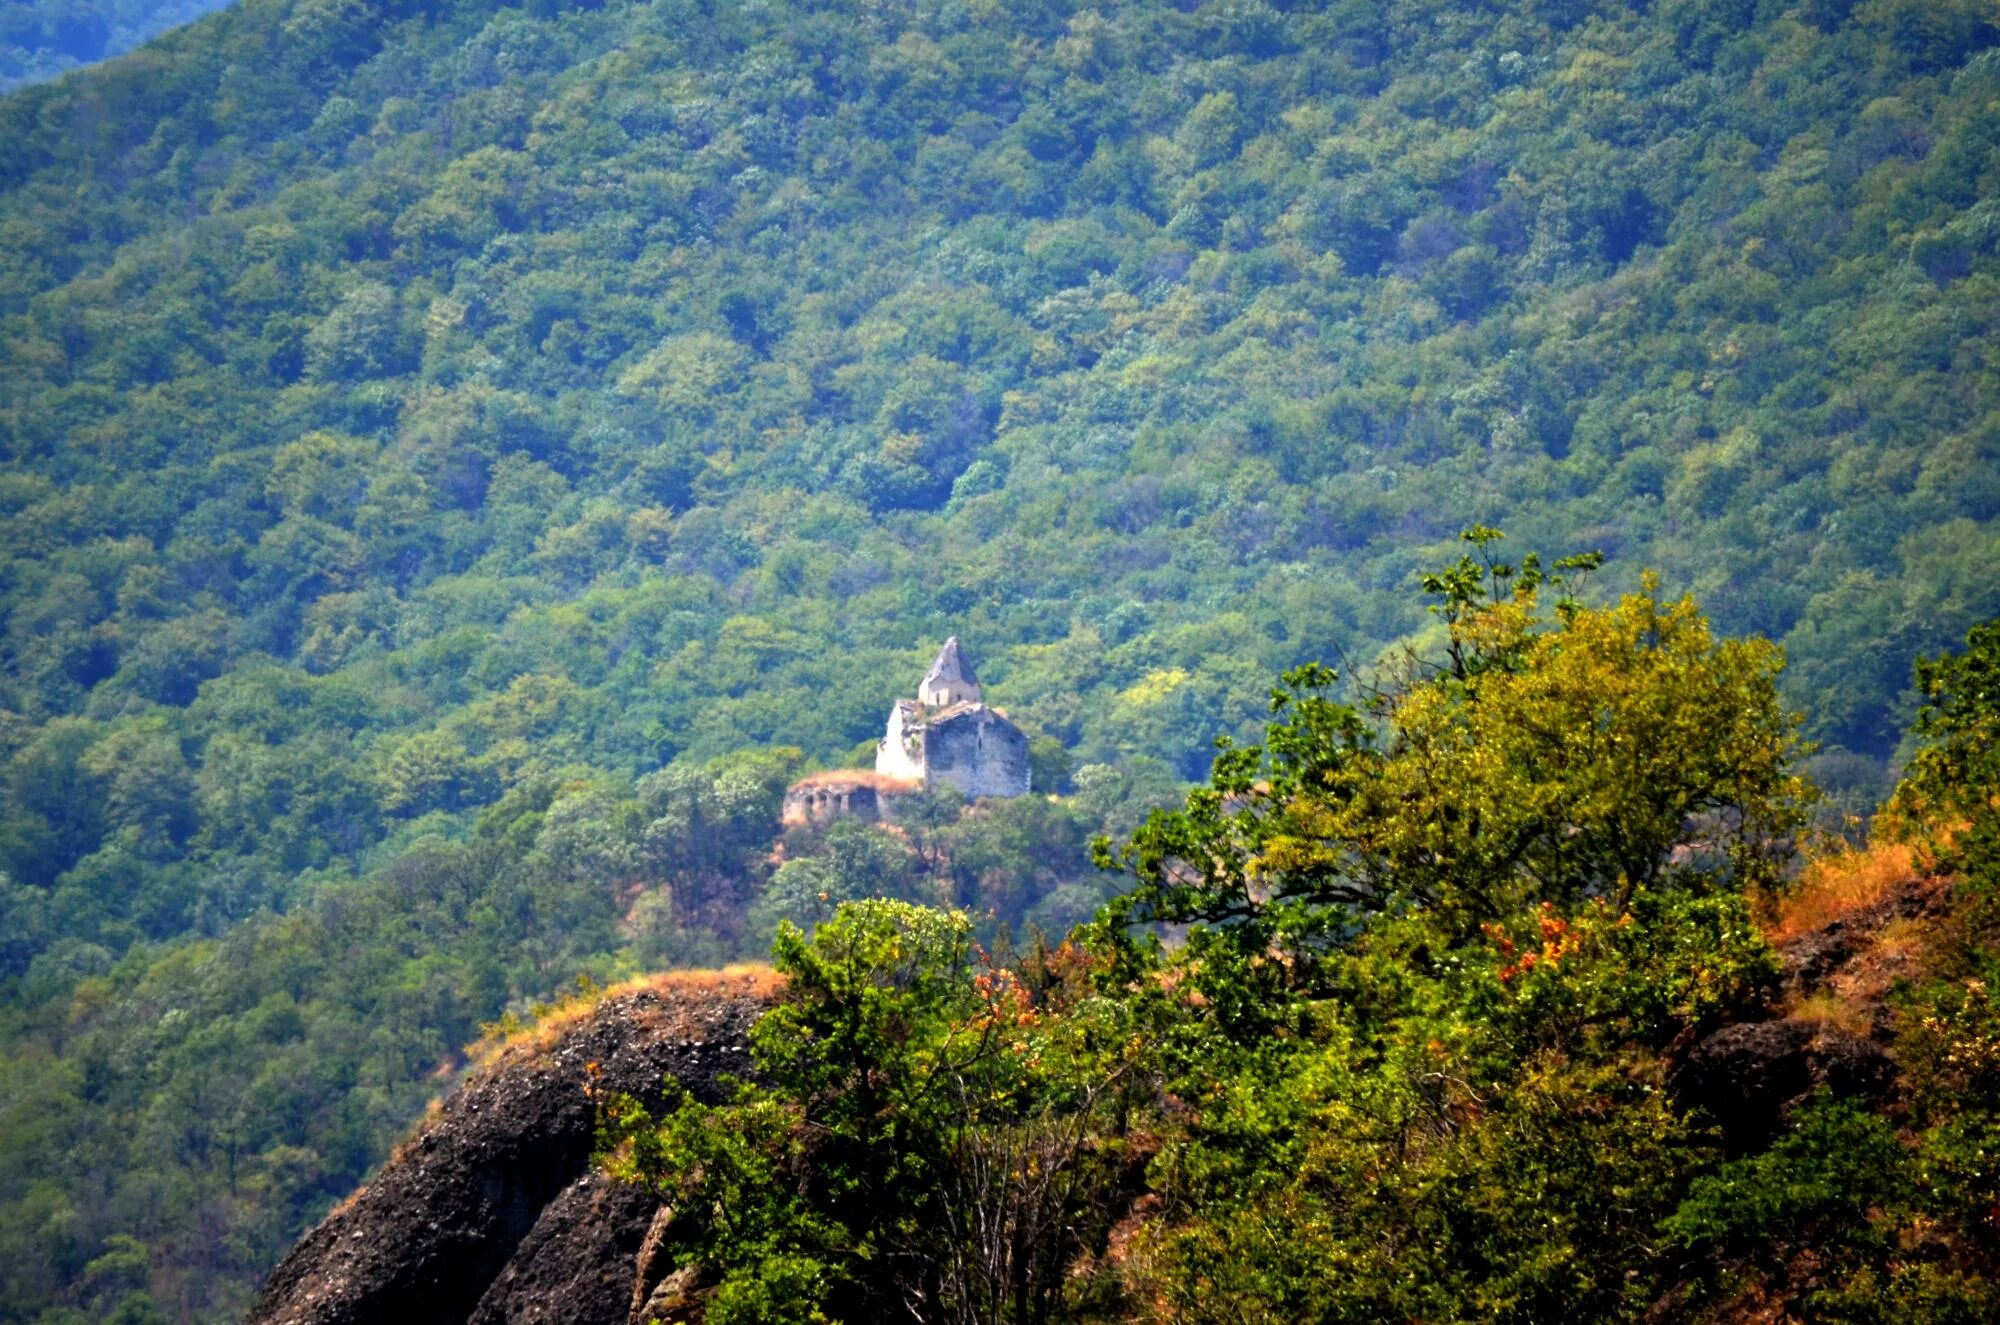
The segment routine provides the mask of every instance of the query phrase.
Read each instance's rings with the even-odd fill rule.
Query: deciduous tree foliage
[[[1778,703],[1779,653],[1764,641],[1716,640],[1691,600],[1660,601],[1655,582],[1605,608],[1572,597],[1572,576],[1597,564],[1596,556],[1568,559],[1550,582],[1533,556],[1517,566],[1496,559],[1497,532],[1478,528],[1465,535],[1482,553],[1425,582],[1445,629],[1442,658],[1403,657],[1358,705],[1330,698],[1336,675],[1316,664],[1291,672],[1271,699],[1275,719],[1262,746],[1225,746],[1207,785],[1180,811],[1156,813],[1117,854],[1100,842],[1102,863],[1130,868],[1138,883],[1114,908],[1119,924],[1200,923],[1197,947],[1219,946],[1270,978],[1311,989],[1321,954],[1344,946],[1367,915],[1415,909],[1451,940],[1544,903],[1566,913],[1590,900],[1622,912],[1646,889],[1770,888],[1804,818],[1810,792],[1796,772],[1798,719]],[[1560,596],[1551,611],[1541,605],[1550,588]]]
[[[1898,794],[1898,810],[1917,817],[1917,822],[1942,822],[1961,830],[1966,851],[1975,863],[2000,864],[2000,807],[1993,802],[1993,788],[2000,785],[2000,620],[1978,624],[1967,635],[1963,652],[1918,660],[1917,684],[1926,702],[1917,715],[1914,732],[1923,743],[1912,760]]]
[[[1901,734],[1909,665],[1995,613],[1993,18],[1977,0],[1802,5],[1392,3],[891,6],[616,0],[601,5],[245,0],[123,58],[0,101],[0,1056],[25,1093],[0,1104],[0,1263],[51,1267],[0,1305],[8,1319],[84,1302],[86,1268],[146,1243],[159,1308],[173,1320],[232,1318],[264,1264],[380,1155],[466,1027],[611,963],[729,955],[764,867],[730,826],[718,861],[632,833],[669,814],[638,781],[759,748],[831,765],[868,738],[944,634],[976,640],[990,690],[1037,739],[1038,779],[1071,751],[1077,804],[968,818],[909,877],[855,888],[966,906],[984,924],[1066,926],[1103,900],[1103,884],[1053,859],[1209,772],[1212,733],[1254,741],[1270,677],[1343,650],[1362,665],[1438,629],[1406,590],[1467,522],[1495,521],[1544,546],[1605,546],[1610,592],[1697,593],[1723,632],[1778,639],[1839,809],[1872,807]],[[256,1081],[228,1145],[206,1141],[214,1092]],[[1460,821],[1451,849],[1496,852],[1480,889],[1510,884],[1503,838]],[[1563,854],[1530,828],[1556,814],[1490,787],[1537,847],[1513,871]],[[282,994],[299,1014],[189,1044],[193,1029],[247,1016]],[[1590,842],[1607,888],[1645,854]],[[1421,859],[1420,844],[1380,841],[1381,861]],[[192,1247],[176,1229],[241,1233]]]
[[[1673,1086],[1687,1047],[1728,1021],[1768,1016],[1780,964],[1751,915],[1750,892],[1790,886],[1772,868],[1804,810],[1795,719],[1778,708],[1770,646],[1714,638],[1691,603],[1631,594],[1599,607],[1577,596],[1572,561],[1559,580],[1498,560],[1493,530],[1473,531],[1480,553],[1429,579],[1446,632],[1361,709],[1334,703],[1318,668],[1288,678],[1265,747],[1226,750],[1211,784],[1137,828],[1120,857],[1137,875],[1079,949],[1033,950],[1009,968],[974,960],[966,917],[882,901],[846,903],[810,937],[787,927],[775,948],[790,994],[755,1030],[760,1080],[719,1109],[686,1102],[661,1119],[620,1098],[607,1106],[603,1151],[614,1174],[652,1185],[669,1205],[683,1293],[672,1311],[722,1320],[1122,1320],[1730,1320],[1750,1302],[1786,1301],[1802,1320],[1977,1322],[1994,1312],[1990,1169],[1999,1022],[1985,980],[1922,968],[1896,1021],[1904,1093],[1892,1110],[1821,1097],[1798,1104],[1770,1136],[1725,1139],[1716,1118]],[[1982,628],[1966,654],[1925,663],[1927,750],[1910,789],[1979,748]],[[1481,778],[1559,817],[1534,833],[1479,798]],[[1458,825],[1471,804],[1515,841],[1560,843],[1494,856]],[[1436,830],[1394,870],[1363,874],[1368,851],[1390,852],[1427,820]],[[1131,927],[1167,921],[1187,927],[1173,947],[1132,942]],[[1452,800],[1397,771],[1399,760],[1440,766]],[[1981,875],[1969,870],[1952,924],[1978,923]],[[1996,949],[1990,931],[1956,949],[1990,978]],[[1665,790],[1602,781],[1579,750]],[[1596,838],[1622,813],[1635,836]]]
[[[878,899],[845,903],[809,937],[789,923],[779,930],[772,957],[786,980],[784,999],[752,1031],[758,1082],[719,1108],[686,1099],[657,1121],[628,1096],[609,1101],[600,1144],[612,1174],[651,1186],[676,1213],[667,1235],[682,1264],[701,1267],[708,1319],[728,1323],[842,1321],[906,1316],[933,1321],[1050,1320],[1066,1297],[1072,1260],[1102,1241],[1111,1220],[1121,1161],[1099,1133],[1125,1113],[1139,1042],[1114,1004],[1092,994],[1081,967],[1041,964],[1042,988],[1032,992],[1011,969],[982,962],[966,915]]]

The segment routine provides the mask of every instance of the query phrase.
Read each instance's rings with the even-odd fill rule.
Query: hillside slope
[[[1435,624],[1406,591],[1462,526],[1483,520],[1551,552],[1603,547],[1615,589],[1649,566],[1702,597],[1722,628],[1777,637],[1844,806],[1869,806],[1902,729],[1909,662],[1997,612],[1998,31],[1982,0],[1123,5],[531,4],[246,0],[107,66],[0,99],[0,1262],[0,1322],[150,1299],[176,1321],[232,1317],[278,1251],[372,1167],[481,1024],[577,975],[740,955],[753,896],[775,869],[768,806],[802,764],[848,759],[946,634],[976,643],[989,693],[1033,734],[1068,748],[1084,810],[1023,804],[964,847],[966,891],[1073,919],[1102,895],[1063,867],[1092,831],[1208,767],[1212,733],[1252,731],[1274,674],[1309,657],[1368,659]],[[884,866],[851,840],[850,876]]]
[[[583,751],[616,766],[776,737],[833,755],[870,733],[888,691],[881,674],[947,623],[978,640],[1007,699],[1091,755],[1148,750],[1201,772],[1205,731],[1253,716],[1262,675],[1337,645],[1361,657],[1417,624],[1399,594],[1432,547],[1477,518],[1553,546],[1592,543],[1699,591],[1724,628],[1785,639],[1822,738],[1879,755],[1894,741],[1909,659],[1992,610],[1992,392],[1994,27],[1980,4],[1561,6],[1154,7],[945,9],[934,14],[623,4],[578,11],[287,6],[258,0],[74,86],[30,90],[4,104],[5,324],[14,710],[32,719],[180,709],[208,680],[268,661],[382,695],[354,715],[368,743],[425,730],[521,671],[561,676],[615,707]],[[423,686],[447,653],[470,693]]]
[[[657,1201],[642,1188],[622,1185],[585,1165],[595,1100],[625,1090],[651,1101],[662,1073],[712,1104],[716,1070],[744,1071],[746,1033],[769,993],[754,980],[707,991],[694,981],[618,993],[581,1008],[473,1076],[428,1117],[379,1175],[286,1254],[249,1318],[249,1325],[364,1325],[391,1310],[446,1325],[563,1321],[571,1325],[638,1325],[651,1317],[638,1311],[677,1269],[656,1247]],[[1894,1054],[1899,1026],[1884,996],[1891,978],[1918,974],[1915,954],[1939,929],[1953,882],[1909,869],[1906,857],[1886,850],[1874,854],[1900,860],[1875,890],[1808,911],[1796,898],[1787,913],[1805,911],[1816,924],[1777,929],[1785,993],[1758,1018],[1714,1028],[1681,1050],[1671,1079],[1675,1095],[1744,1152],[1763,1148],[1806,1106],[1848,1101],[1895,1116],[1907,1089]],[[1733,1262],[1710,1247],[1683,1265],[1681,1282],[1657,1302],[1648,1320],[1715,1321],[1816,1319],[1801,1298],[1822,1281],[1810,1246],[1792,1249],[1790,1263]],[[1695,1293],[1695,1286],[1734,1274],[1736,1291]],[[1136,1212],[1125,1221],[1126,1234],[1144,1221]]]

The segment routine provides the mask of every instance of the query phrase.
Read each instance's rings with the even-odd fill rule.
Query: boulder
[[[368,1325],[373,1322],[422,1321],[430,1325],[625,1324],[632,1307],[638,1254],[657,1211],[650,1194],[609,1182],[590,1168],[601,1094],[622,1091],[658,1103],[669,1077],[701,1099],[720,1102],[724,1076],[748,1074],[747,1033],[769,1001],[769,980],[747,977],[737,984],[662,982],[608,999],[583,1019],[509,1049],[465,1082],[365,1186],[295,1245],[273,1273],[249,1318],[250,1325]]]
[[[1795,1018],[1727,1026],[1697,1042],[1678,1066],[1671,1084],[1681,1103],[1699,1109],[1720,1126],[1731,1152],[1742,1153],[1770,1142],[1792,1109],[1822,1089],[1841,1097],[1880,1098],[1894,1081],[1894,1064],[1884,1050],[1870,1040],[1824,1023]]]

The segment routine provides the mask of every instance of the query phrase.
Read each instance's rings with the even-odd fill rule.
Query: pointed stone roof
[[[958,682],[977,687],[978,682],[970,663],[965,657],[958,639],[955,635],[948,638],[922,682],[926,686],[941,683]]]

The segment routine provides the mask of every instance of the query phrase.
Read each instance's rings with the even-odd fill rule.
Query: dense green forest
[[[0,91],[51,78],[63,72],[126,52],[155,36],[222,6],[228,0],[0,0]]]
[[[664,1325],[821,1325],[832,1321],[1093,1322],[1817,1322],[1978,1325],[2000,1314],[2000,1223],[1993,1181],[2000,1094],[2000,620],[1973,630],[1963,653],[1924,664],[1923,747],[1874,848],[1787,869],[1815,790],[1796,773],[1799,729],[1776,699],[1777,652],[1764,640],[1717,640],[1692,602],[1644,590],[1599,607],[1577,597],[1569,568],[1503,560],[1488,550],[1427,581],[1449,630],[1440,651],[1347,705],[1322,666],[1286,674],[1263,745],[1228,748],[1206,785],[1102,855],[1132,885],[1077,942],[1000,959],[980,951],[969,916],[887,900],[850,902],[811,932],[783,926],[773,952],[788,989],[750,1033],[759,1077],[718,1106],[683,1095],[654,1116],[625,1094],[604,1108],[599,1156],[613,1174],[658,1193],[677,1270],[647,1310]],[[1942,902],[1923,927],[1882,928],[1872,956],[1906,963],[1890,1004],[1841,980],[1801,1001],[1770,938],[1836,904],[1851,925],[1891,890]],[[1828,1076],[1785,1107],[1754,1074],[1727,1073],[1711,1095],[1689,1085],[1704,1050],[1739,1031],[1851,1048],[1854,1063],[1891,1061],[1844,1022],[1881,1018],[1895,1049],[1893,1074]],[[1887,891],[1854,886],[1895,857],[1902,875]],[[1187,925],[1185,943],[1161,945],[1156,923]]]
[[[823,1325],[828,1321],[1325,1321],[1546,1325],[1551,1320],[1975,1325],[2000,1313],[1992,1167],[2000,1123],[2000,1019],[1990,993],[2000,962],[2000,619],[1924,669],[1923,751],[1897,798],[1893,842],[1786,870],[1815,790],[1795,773],[1799,730],[1775,699],[1778,655],[1766,640],[1717,640],[1692,602],[1640,592],[1594,607],[1529,561],[1469,558],[1429,582],[1450,628],[1447,647],[1355,705],[1337,703],[1326,668],[1295,669],[1274,694],[1267,745],[1230,748],[1205,786],[1104,854],[1133,884],[1077,942],[997,960],[974,944],[970,916],[889,901],[850,902],[811,932],[784,926],[773,950],[787,990],[749,1035],[759,1076],[720,1106],[683,1096],[655,1117],[625,1094],[603,1109],[601,1161],[666,1202],[675,1271],[647,1307],[663,1325]],[[1873,955],[1906,963],[1890,1006],[1852,984],[1779,996],[1775,936],[1836,906],[1851,924],[1887,896],[1944,902],[1921,929],[1881,929]],[[1728,1072],[1716,1096],[1690,1091],[1687,1072],[1734,1030],[1850,1048],[1856,1063],[1891,1061],[1843,1022],[1879,1018],[1894,1047],[1895,1075],[1830,1077],[1782,1109],[1756,1074]],[[1184,944],[1163,948],[1148,924],[1190,925]],[[1888,892],[1853,885],[1900,860]]]
[[[1213,733],[1257,737],[1270,677],[1313,659],[1368,664],[1442,630],[1409,590],[1467,523],[1500,522],[1531,546],[1604,548],[1603,591],[1631,589],[1642,566],[1697,594],[1722,631],[1778,640],[1836,806],[1871,807],[1911,714],[1910,665],[1999,610],[2000,384],[1989,356],[2000,305],[2000,31],[1982,0],[1137,4],[389,3],[246,0],[107,65],[0,101],[0,1157],[0,1320],[231,1318],[284,1244],[368,1171],[485,1021],[587,973],[748,953],[827,893],[955,902],[1008,927],[1067,925],[1108,897],[1082,846],[1210,772]],[[960,820],[936,806],[910,860],[865,831],[809,834],[772,866],[776,796],[796,770],[850,761],[947,632],[973,645],[991,697],[1070,752],[1069,796]]]

